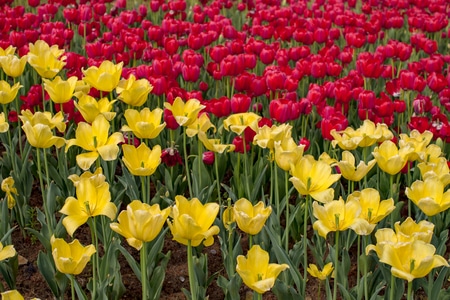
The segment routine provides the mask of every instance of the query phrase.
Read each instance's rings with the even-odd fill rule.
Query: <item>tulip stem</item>
[[[42,171],[40,155],[40,148],[36,148],[37,166],[41,192],[43,204],[44,211],[46,218],[47,222],[50,224],[48,227],[51,234],[53,231],[53,226],[49,226],[51,225],[50,215],[48,209],[46,201],[45,193],[44,189],[44,185],[42,175]]]
[[[364,277],[364,289],[365,299],[368,300],[369,298],[368,290],[367,273],[368,256],[364,253],[365,258],[363,267]],[[363,238],[363,249],[365,249],[366,248],[368,236],[366,234]]]
[[[412,285],[412,281],[408,281],[407,299],[409,300],[413,300]]]
[[[74,286],[75,284],[74,279],[74,275],[69,275],[71,286],[71,294],[72,300],[73,300],[77,299],[75,297],[75,290]]]
[[[289,191],[289,187],[288,185],[289,181],[288,179],[289,175],[288,171],[285,171],[285,197],[286,213],[285,211],[286,216],[285,235],[285,249],[287,254],[289,250],[289,229],[290,225],[289,220],[290,216],[289,199],[290,198]]]
[[[98,262],[99,264],[98,245],[97,235],[96,224],[94,217],[90,218],[89,219],[88,223],[89,221],[92,242],[95,246],[96,251],[93,255],[92,269],[93,277],[92,276],[93,283],[92,298],[95,299],[96,297],[96,290],[97,280],[99,267]]]
[[[145,180],[145,176],[140,176],[141,182],[142,198],[143,203],[145,203],[149,204],[147,200],[146,184]]]
[[[142,247],[140,251],[140,260],[141,274],[142,294],[142,299],[147,299],[148,294],[147,289],[147,262],[146,264],[147,251],[146,242],[143,242]]]
[[[257,295],[257,300],[262,300],[262,294],[260,293],[256,293]]]
[[[335,234],[335,271],[336,269],[334,281],[333,296],[333,300],[336,300],[337,298],[337,286],[339,274],[339,232],[341,231],[336,231]],[[338,229],[339,222],[337,222],[336,226]],[[338,217],[337,220],[338,221],[339,221]]]
[[[188,269],[189,279],[191,294],[191,299],[194,300],[198,300],[196,288],[196,284],[195,273],[193,268],[193,264],[192,249],[191,240],[188,240],[187,250],[188,260]]]
[[[191,182],[189,169],[188,162],[188,157],[186,143],[186,127],[183,127],[184,131],[183,138],[183,147],[185,163],[186,175],[188,184],[189,194],[190,197],[194,197],[194,196],[192,192],[192,186]]]
[[[306,196],[305,207],[303,225],[303,243],[304,263],[303,261],[304,275],[303,279],[306,283],[307,275],[307,265],[308,261],[307,252],[307,225],[309,204],[310,198],[309,194],[307,195]],[[306,297],[306,284],[304,284],[303,287],[303,296]]]
[[[248,249],[250,250],[252,248],[253,244],[253,235],[252,234],[248,234],[249,241],[249,245]]]
[[[243,142],[244,160],[244,171],[246,187],[248,199],[249,200],[252,202],[250,190],[249,184],[248,167],[246,145],[245,133],[243,136]]]
[[[390,292],[389,300],[390,298],[390,300],[394,300],[394,293],[395,295],[394,289],[395,283],[395,279],[394,274],[393,276],[391,272]]]

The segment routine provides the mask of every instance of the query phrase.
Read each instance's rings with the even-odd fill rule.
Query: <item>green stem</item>
[[[364,289],[365,299],[368,300],[369,298],[368,290],[367,273],[368,273],[367,268],[368,261],[368,257],[364,252],[364,256],[365,258],[363,267],[364,277]],[[365,249],[368,242],[367,243],[368,236],[364,236],[363,239],[363,249]]]
[[[53,232],[53,228],[51,225],[50,215],[50,213],[49,213],[46,201],[45,193],[45,189],[42,176],[42,169],[40,155],[40,148],[36,148],[37,166],[38,170],[38,174],[40,185],[42,198],[44,211],[46,218],[46,219],[48,223],[49,221],[50,225],[48,226],[51,234]]]
[[[274,161],[270,163],[273,167],[273,169],[275,176],[275,182],[274,186],[275,200],[277,209],[277,213],[279,220],[281,216],[280,204],[280,200],[278,190],[278,173],[276,168],[274,167],[275,161]]]
[[[97,235],[96,222],[94,218],[89,218],[89,222],[91,234],[92,243],[94,244],[96,251],[93,256],[92,270],[93,276],[92,278],[93,282],[92,298],[95,299],[96,295],[97,282],[99,267],[99,255],[98,242]]]
[[[222,206],[222,202],[220,190],[219,172],[218,169],[218,157],[216,157],[216,159],[214,161],[215,172],[216,178],[217,192],[218,200],[217,200],[219,205]]]
[[[194,300],[198,300],[196,287],[197,281],[196,283],[195,273],[193,267],[193,262],[192,249],[191,240],[188,240],[187,250],[188,260],[188,270],[190,286],[191,294],[191,299]]]
[[[75,290],[74,286],[75,284],[74,279],[74,275],[69,275],[71,286],[71,294],[72,300],[73,300],[77,299],[75,297]]]
[[[339,231],[336,231],[335,234],[335,271],[336,269],[334,281],[333,296],[333,300],[336,300],[337,298],[337,288],[339,269]]]
[[[412,284],[412,281],[408,281],[407,299],[409,300],[413,300]]]
[[[250,190],[249,184],[248,169],[248,161],[247,163],[248,157],[247,159],[246,144],[245,135],[243,135],[243,140],[244,158],[244,172],[245,178],[246,188],[248,199],[249,200],[252,202]]]
[[[269,199],[269,205],[272,205],[273,203],[273,194],[274,186],[278,185],[277,184],[275,181],[275,184],[270,184]],[[273,162],[269,162],[270,168],[270,181],[273,182],[274,174],[274,164]],[[278,220],[278,222],[280,218],[279,203],[278,201],[276,204]]]
[[[184,132],[183,133],[183,147],[185,164],[187,181],[188,182],[189,196],[192,197],[194,196],[192,192],[192,186],[191,182],[189,169],[188,162],[188,157],[186,143],[186,129],[187,128],[183,127]]]
[[[142,201],[143,203],[147,203],[148,204],[147,198],[146,185],[145,180],[145,176],[140,176],[141,185],[142,197]]]
[[[289,180],[288,181],[289,173],[287,170],[285,173],[285,206],[286,212],[285,210],[286,217],[285,236],[285,249],[287,254],[289,250],[289,229],[290,225],[289,222],[290,216],[289,199],[290,197],[289,192],[289,188],[288,184]]]
[[[394,200],[395,205],[396,203],[395,199],[394,198],[393,183],[394,175],[390,175],[390,194],[391,198],[393,198]],[[391,213],[390,216],[391,227],[393,228],[394,224],[394,214]]]
[[[307,254],[307,230],[309,203],[310,199],[310,195],[306,195],[305,207],[303,223],[303,247],[304,257],[303,264],[304,272],[304,276],[303,278],[306,282],[307,274],[308,259]],[[303,285],[303,296],[306,297],[306,283]]]
[[[145,242],[144,241],[141,249],[140,252],[140,260],[141,274],[142,294],[142,299],[148,299],[147,284],[147,265],[146,261],[147,253],[147,246],[146,248],[147,243]]]
[[[256,293],[257,295],[257,300],[262,300],[262,294],[260,293]]]
[[[390,290],[389,300],[390,298],[390,300],[394,300],[394,296],[395,292],[394,291],[395,281],[395,277],[391,274]]]
[[[198,179],[198,191],[201,191],[202,187],[202,178],[201,174],[202,174],[201,170],[202,158],[202,145],[200,141],[197,142],[198,152],[198,171],[199,173],[197,177]]]
[[[248,234],[249,244],[249,250],[252,248],[253,244],[253,235],[252,234]]]

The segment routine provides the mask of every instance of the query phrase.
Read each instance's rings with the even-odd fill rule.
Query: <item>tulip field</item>
[[[352,300],[450,299],[449,246],[450,208],[450,26],[450,0],[109,0],[0,0],[0,299],[348,299]]]

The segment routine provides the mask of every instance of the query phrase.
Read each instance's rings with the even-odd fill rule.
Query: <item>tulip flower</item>
[[[355,165],[356,161],[352,153],[348,151],[342,151],[342,160],[336,163],[339,168],[341,175],[346,179],[352,181],[357,182],[364,178],[367,174],[373,167],[376,163],[375,159],[371,160],[367,164],[361,160],[357,166]]]
[[[286,264],[281,264],[269,263],[269,254],[258,245],[254,245],[248,252],[246,257],[242,255],[238,255],[236,270],[239,275],[247,286],[257,293],[262,294],[268,291],[273,287],[278,276],[282,272],[290,267]]]
[[[37,124],[33,126],[30,122],[26,122],[22,127],[26,135],[28,143],[32,146],[36,148],[41,148],[45,149],[50,147],[55,146],[59,148],[65,145],[65,139],[60,137],[54,136],[52,131],[48,125],[41,124]]]
[[[412,130],[409,136],[406,134],[400,134],[400,138],[399,143],[400,148],[407,146],[405,145],[410,145],[414,149],[409,158],[410,161],[414,161],[419,160],[424,161],[427,159],[426,154],[426,149],[431,141],[433,134],[429,131],[425,131],[421,133],[417,130]]]
[[[84,75],[83,80],[92,87],[100,91],[106,92],[110,92],[114,90],[118,86],[122,73],[123,62],[116,64],[108,60],[104,60],[99,67],[92,66],[85,70],[83,69],[82,71]]]
[[[220,143],[220,139],[208,139],[205,132],[201,131],[199,131],[197,137],[198,135],[198,138],[202,143],[204,147],[210,151],[212,151],[218,153],[222,153],[226,150],[228,151],[226,152],[231,152],[235,150],[235,145],[231,144],[222,144]]]
[[[273,125],[270,127],[266,125],[259,127],[256,134],[253,139],[253,143],[257,145],[262,148],[268,148],[272,154],[274,150],[274,143],[282,140],[291,137],[292,126],[287,124],[283,124],[279,125]]]
[[[251,202],[244,198],[240,198],[242,199],[237,200],[233,208],[235,220],[239,228],[246,233],[251,235],[255,235],[259,233],[262,229],[266,221],[272,212],[272,208],[270,206],[266,207],[262,201],[259,201],[254,207]]]
[[[408,145],[399,149],[397,147],[392,141],[388,140],[382,143],[379,147],[376,147],[372,153],[376,161],[378,166],[385,172],[391,175],[396,175],[401,171],[408,161],[410,154],[415,150]]]
[[[3,292],[0,293],[1,297],[2,300],[24,300],[24,297],[16,290],[11,290]],[[31,299],[33,300],[37,299],[35,298]]]
[[[64,121],[64,116],[62,112],[59,112],[52,116],[51,112],[37,112],[33,113],[29,109],[25,110],[22,110],[19,117],[23,123],[29,122],[33,126],[40,124],[48,126],[51,129],[57,128],[59,132],[64,132],[66,128],[66,124]]]
[[[0,83],[0,104],[4,105],[13,102],[16,97],[19,90],[22,86],[19,82],[18,82],[12,86],[11,87],[7,81],[1,80]]]
[[[154,173],[161,162],[161,148],[158,144],[151,149],[142,142],[137,148],[132,145],[122,144],[123,156],[123,161],[125,165],[131,174],[137,176],[149,176]]]
[[[9,129],[9,124],[6,120],[5,115],[2,111],[2,113],[0,113],[0,133],[4,133],[8,131]]]
[[[319,270],[316,264],[309,264],[309,266],[307,269],[308,273],[312,276],[322,281],[326,280],[332,273],[334,269],[333,264],[334,263],[330,262],[325,265],[324,266],[322,270]]]
[[[63,239],[52,236],[51,241],[52,255],[55,262],[56,267],[59,272],[66,274],[78,275],[83,271],[87,264],[90,260],[91,256],[96,252],[95,246],[91,244],[85,247],[81,245],[81,244],[77,238],[70,243],[68,243]]]
[[[126,206],[128,208],[120,213],[117,219],[118,223],[111,223],[110,225],[111,229],[126,238],[129,245],[139,251],[144,243],[154,240],[160,232],[171,210],[171,207],[161,210],[158,203],[151,206],[138,200],[135,200]]]
[[[80,177],[76,185],[76,194],[77,198],[71,196],[67,198],[63,207],[61,208],[60,213],[67,215],[62,222],[70,236],[72,236],[76,229],[88,221],[89,217],[94,217],[100,215],[104,215],[112,220],[116,217],[117,208],[113,202],[111,202],[111,195],[109,189],[109,184],[105,181],[97,180],[86,177]]]
[[[11,77],[16,78],[22,75],[23,72],[27,62],[28,57],[25,55],[21,56],[20,58],[13,54],[8,54],[10,55],[0,56],[0,65],[5,74]]]
[[[181,126],[188,126],[194,123],[196,120],[200,111],[206,107],[201,104],[199,100],[195,99],[189,99],[188,101],[184,102],[180,97],[176,97],[173,104],[166,102],[164,103],[164,107],[172,112],[173,116],[178,124]]]
[[[309,195],[314,199],[323,203],[332,201],[334,197],[334,189],[330,187],[333,184],[340,178],[341,174],[331,174],[332,170],[328,164],[322,161],[317,161],[310,155],[305,155],[296,163],[291,165],[291,172],[292,176],[289,180],[291,181],[298,192],[302,195]]]
[[[13,245],[2,246],[4,245],[0,242],[0,261],[2,261],[15,256],[16,255],[16,251]]]
[[[15,47],[11,45],[9,46],[5,49],[4,50],[1,46],[0,49],[0,57],[2,56],[13,55],[15,53],[16,49],[16,47]]]
[[[408,186],[405,192],[408,198],[412,201],[428,216],[433,216],[439,213],[447,210],[450,206],[450,190],[444,191],[445,186],[441,180],[437,176],[428,176],[422,181],[417,180],[412,184],[410,188]]]
[[[132,73],[127,80],[124,79],[120,80],[118,86],[117,84],[116,91],[118,95],[119,93],[118,99],[127,104],[131,106],[135,106],[139,107],[143,105],[147,101],[149,93],[152,91],[153,87],[148,80],[144,78],[137,80],[135,76]]]
[[[78,154],[76,160],[81,169],[86,170],[97,160],[99,156],[106,161],[116,160],[119,150],[118,144],[124,141],[123,135],[119,132],[113,133],[110,137],[108,134],[110,124],[102,115],[98,115],[91,125],[83,122],[79,123],[75,133],[75,139],[68,140],[66,144],[66,153],[70,147],[75,145],[80,147],[89,152],[86,153]]]
[[[290,170],[291,164],[295,165],[298,160],[300,160],[303,155],[304,150],[306,145],[299,145],[291,138],[287,138],[280,141],[274,142],[274,150],[275,160],[278,166],[286,172]]]
[[[29,44],[28,62],[38,73],[41,77],[46,78],[52,78],[56,76],[56,74],[60,72],[65,65],[65,61],[66,57],[62,56],[64,52],[64,50],[59,49],[57,45],[52,46],[50,47],[45,41],[39,40],[34,44]]]
[[[361,207],[361,214],[358,216],[366,221],[371,225],[363,228],[368,229],[368,231],[360,234],[366,235],[370,234],[373,230],[378,222],[379,222],[385,217],[392,212],[395,208],[393,197],[388,199],[380,201],[380,195],[378,191],[374,189],[370,188],[366,188],[361,191],[356,191],[349,195],[346,202],[353,200],[358,200]]]
[[[73,103],[77,109],[81,114],[86,122],[91,123],[96,119],[98,115],[103,115],[106,120],[110,121],[116,116],[116,112],[113,112],[113,104],[118,100],[109,101],[107,97],[104,97],[97,101],[94,97],[83,93],[77,95],[79,101]]]
[[[53,80],[48,80],[50,79],[43,78],[45,91],[49,94],[51,100],[55,103],[61,103],[59,104],[65,103],[71,100],[73,96],[77,84],[78,78],[73,76],[64,81],[60,76],[56,76]]]
[[[226,130],[230,131],[230,130],[239,135],[241,135],[247,127],[251,128],[254,132],[258,131],[258,122],[262,117],[254,113],[249,112],[247,113],[243,113],[233,114],[228,117],[223,121],[223,125]]]
[[[148,108],[143,108],[140,112],[136,110],[132,109],[127,109],[124,114],[126,121],[127,121],[127,125],[122,126],[121,131],[127,132],[132,131],[135,136],[141,139],[151,139],[156,138],[165,127],[166,123],[161,123],[161,119],[163,110],[159,108],[157,108],[152,111]]]
[[[425,179],[429,176],[437,176],[444,185],[445,186],[447,186],[450,182],[450,170],[448,162],[446,158],[442,157],[441,157],[437,159],[436,158],[436,162],[423,162],[418,164],[417,167],[419,168],[422,178]]]
[[[15,182],[12,176],[5,178],[1,183],[1,190],[5,192],[6,193],[8,208],[11,209],[15,206],[16,201],[15,198],[18,194],[18,192],[14,185],[15,185]]]
[[[219,227],[215,225],[213,227],[212,225],[219,211],[219,205],[216,203],[208,203],[204,205],[195,197],[188,201],[184,196],[179,195],[174,198],[176,203],[172,210],[171,217],[173,221],[168,221],[168,225],[172,233],[174,240],[184,245],[188,245],[188,240],[194,248],[195,247],[202,243],[206,246],[212,245],[214,241],[213,236],[219,234]]]
[[[200,132],[207,132],[211,127],[215,132],[216,128],[213,124],[212,124],[209,117],[207,113],[201,113],[195,121],[186,128],[186,132],[187,136],[192,137],[196,135]]]

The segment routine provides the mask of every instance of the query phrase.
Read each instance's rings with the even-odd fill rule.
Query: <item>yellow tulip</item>
[[[441,180],[436,176],[429,176],[423,181],[416,180],[412,183],[411,188],[407,187],[405,192],[407,197],[415,204],[428,216],[433,216],[439,213],[447,210],[450,206],[450,190],[444,191],[445,186]]]
[[[180,97],[176,97],[172,104],[165,102],[164,105],[165,108],[171,111],[177,123],[181,126],[188,126],[194,123],[197,119],[198,115],[201,110],[205,108],[205,106],[201,104],[199,100],[195,99],[189,99],[188,101],[184,102]]]
[[[326,280],[332,273],[334,269],[333,264],[332,262],[325,264],[321,272],[318,268],[317,265],[313,264],[309,264],[309,267],[307,268],[307,272],[312,276],[322,281]]]
[[[342,176],[338,174],[331,174],[333,169],[326,163],[321,161],[317,161],[310,155],[305,155],[296,163],[291,165],[291,172],[292,176],[289,180],[291,181],[298,192],[302,195],[309,195],[314,199],[323,203],[325,203],[333,200],[334,196],[334,189],[330,187],[333,184]]]
[[[422,178],[425,179],[430,176],[437,176],[444,185],[445,186],[447,186],[450,182],[450,171],[447,159],[443,157],[439,157],[435,162],[422,162],[417,165],[420,171]]]
[[[383,247],[382,252],[378,254],[380,261],[391,266],[391,274],[396,277],[404,279],[410,282],[417,278],[421,278],[424,277],[432,271],[432,269],[442,266],[450,267],[445,258],[435,254],[436,249],[433,245],[420,240],[415,240],[408,243],[402,243],[395,245],[387,244]]]
[[[2,111],[0,114],[0,133],[3,133],[8,131],[9,129],[9,124],[6,120],[5,114]]]
[[[64,205],[59,212],[66,215],[62,222],[70,236],[72,236],[76,229],[88,221],[89,217],[94,217],[100,215],[105,215],[112,220],[116,217],[117,208],[114,203],[111,202],[111,195],[109,189],[109,183],[89,178],[80,178],[76,185],[76,193],[77,199],[71,196],[67,198]]]
[[[18,195],[18,192],[14,185],[16,183],[15,182],[12,176],[5,178],[1,183],[1,190],[5,192],[6,193],[8,208],[11,209],[15,206],[16,201],[14,197]]]
[[[205,132],[201,131],[199,131],[197,136],[200,141],[201,141],[203,145],[207,150],[212,151],[218,153],[222,153],[226,150],[228,151],[226,152],[231,152],[235,150],[235,145],[231,144],[221,144],[221,143],[220,139],[208,139]]]
[[[2,297],[0,298],[3,300],[24,300],[24,297],[16,290],[11,290],[4,292],[0,293]],[[35,299],[37,298],[34,298],[31,300]]]
[[[358,147],[368,147],[378,142],[382,142],[393,138],[393,134],[388,128],[386,124],[374,124],[371,120],[366,119],[362,125],[356,130],[350,127],[346,128],[344,131],[340,131],[332,130],[330,133],[334,139],[332,142],[333,148],[337,145],[344,150],[353,150]]]
[[[49,46],[45,41],[39,40],[33,44],[29,43],[29,51],[27,56],[28,62],[38,73],[41,77],[46,78],[52,78],[56,76],[66,64],[65,61],[66,57],[62,56],[64,52],[64,49],[59,49],[57,45]]]
[[[22,110],[19,117],[23,123],[29,122],[33,126],[40,124],[48,126],[51,129],[57,128],[59,132],[64,132],[66,128],[66,124],[64,121],[64,116],[61,111],[52,116],[51,112],[40,112],[38,111],[34,113],[27,109],[28,110]]]
[[[5,74],[11,77],[16,78],[22,75],[23,72],[27,62],[28,57],[25,55],[21,57],[20,58],[13,54],[8,54],[10,55],[0,56],[0,65],[3,70]]]
[[[128,244],[137,250],[141,249],[144,242],[149,242],[155,239],[160,232],[171,210],[171,207],[161,210],[158,203],[151,206],[138,200],[135,200],[128,204],[126,210],[121,212],[118,217],[118,223],[111,223],[110,225],[111,229],[126,238]]]
[[[211,128],[213,128],[214,132],[216,130],[215,126],[211,123],[210,119],[207,113],[201,113],[195,121],[186,128],[186,135],[190,137],[194,137],[196,135],[200,132],[206,132]]]
[[[224,226],[228,231],[232,229],[231,225],[236,222],[234,211],[234,209],[232,206],[228,206],[223,212],[222,217],[222,221]]]
[[[443,154],[442,152],[442,148],[436,144],[429,144],[421,154],[419,157],[419,161],[422,162],[428,162],[435,163],[441,158]]]
[[[266,221],[272,212],[272,208],[270,206],[266,207],[262,201],[258,202],[254,207],[251,202],[244,198],[240,198],[234,205],[234,217],[237,224],[240,229],[250,235],[255,235],[259,233],[262,229]]]
[[[279,125],[273,125],[270,127],[266,125],[262,127],[258,127],[258,130],[257,130],[253,140],[253,144],[255,144],[262,148],[268,148],[271,152],[274,151],[275,143],[286,139],[291,137],[292,126],[287,124],[283,124]]]
[[[12,86],[7,82],[1,79],[0,84],[0,104],[7,104],[13,102],[16,97],[19,90],[22,86],[19,82],[18,82]]]
[[[247,127],[250,127],[253,131],[258,132],[258,122],[262,117],[256,114],[251,112],[246,113],[241,113],[233,114],[228,117],[223,121],[223,125],[226,130],[231,131],[239,135],[241,135]]]
[[[188,241],[191,241],[191,246],[195,247],[202,243],[206,246],[209,246],[213,244],[214,240],[213,236],[219,234],[219,227],[215,225],[213,227],[212,225],[219,211],[219,205],[216,203],[208,203],[204,205],[195,197],[188,201],[184,196],[179,195],[175,197],[175,206],[173,206],[171,215],[172,221],[167,221],[174,240],[184,245],[188,245]]]
[[[118,86],[122,73],[123,62],[116,64],[108,60],[104,60],[99,67],[92,66],[87,69],[82,71],[84,75],[83,80],[92,87],[100,91],[106,92],[110,92],[114,90]]]
[[[434,224],[425,220],[423,220],[417,223],[409,216],[405,221],[400,224],[400,220],[394,224],[395,231],[398,237],[399,241],[409,241],[412,239],[422,240],[427,243],[430,243],[433,235],[434,228]]]
[[[71,243],[68,243],[63,239],[52,236],[51,241],[52,254],[57,270],[62,273],[67,274],[77,275],[81,273],[87,264],[90,260],[91,256],[96,252],[95,246],[91,244],[86,247],[82,246],[78,239],[73,240]]]
[[[358,201],[351,199],[346,202],[341,198],[339,200],[335,200],[321,205],[317,202],[313,202],[313,214],[317,220],[313,224],[313,229],[318,231],[319,235],[325,238],[329,232],[344,231],[350,228],[358,234],[365,233],[369,224],[366,220],[360,218],[361,210],[361,206]]]
[[[65,103],[69,101],[73,96],[76,85],[78,80],[77,77],[73,76],[67,79],[68,80],[63,80],[60,76],[56,76],[53,80],[43,78],[45,91],[49,94],[51,100],[55,103]]]
[[[355,158],[351,152],[347,151],[342,151],[342,160],[336,163],[340,170],[340,172],[345,179],[356,182],[361,181],[373,167],[376,163],[376,160],[374,159],[370,161],[366,164],[362,159],[356,167],[356,162]]]
[[[379,147],[376,147],[372,153],[376,161],[378,166],[385,172],[391,175],[395,175],[399,173],[408,161],[410,155],[414,150],[410,145],[406,145],[406,146],[399,149],[397,147],[392,141],[388,140],[383,142]]]
[[[377,223],[381,221],[385,217],[392,212],[395,208],[393,197],[388,199],[380,201],[380,195],[378,191],[374,189],[370,188],[366,188],[361,191],[356,191],[348,196],[347,201],[354,200],[352,199],[359,201],[361,208],[361,213],[359,217],[367,221],[371,225],[367,227],[368,231],[363,234],[367,235],[371,233],[375,227]]]
[[[97,101],[95,98],[86,94],[80,93],[77,94],[78,102],[74,102],[75,106],[81,114],[86,122],[91,123],[96,119],[98,115],[102,115],[106,120],[111,121],[115,116],[117,112],[112,112],[113,104],[118,100],[109,101],[107,97],[104,97]]]
[[[4,50],[1,46],[0,49],[0,56],[13,55],[15,53],[16,47],[14,47],[10,45],[11,46],[9,46],[5,49]]]
[[[29,46],[29,50],[28,55],[36,56],[40,56],[46,53],[51,53],[55,58],[59,58],[64,54],[65,50],[63,49],[58,49],[60,48],[56,45],[49,46],[45,41],[41,40],[37,40],[34,44],[30,43]]]
[[[81,174],[82,175],[73,174],[69,176],[68,175],[68,179],[72,181],[73,185],[76,187],[78,186],[82,179],[89,179],[92,183],[93,181],[94,185],[99,186],[106,182],[106,176],[104,175],[101,167],[100,167],[96,169],[94,173],[89,172],[91,171],[86,171]]]
[[[119,94],[118,99],[127,104],[131,106],[136,106],[138,107],[143,105],[147,100],[149,93],[152,91],[153,87],[148,80],[144,78],[137,80],[135,76],[132,73],[127,80],[124,79],[120,80],[116,89],[117,94]]]
[[[162,113],[163,115],[163,109],[157,108],[152,111],[148,108],[143,108],[140,112],[136,110],[132,109],[127,109],[124,114],[126,120],[128,125],[122,126],[121,131],[127,132],[132,131],[135,136],[141,139],[152,139],[156,138],[165,127],[166,123],[165,122],[161,123]]]
[[[239,275],[247,286],[254,291],[260,294],[262,294],[270,290],[273,286],[278,275],[284,270],[290,267],[286,264],[281,264],[269,263],[269,254],[258,245],[254,245],[247,253],[247,257],[240,255],[237,258],[237,263],[236,270]]]
[[[48,125],[40,124],[33,125],[29,122],[25,122],[22,128],[26,135],[28,143],[32,146],[36,148],[49,148],[55,146],[59,148],[65,145],[65,139],[60,137],[54,136],[52,131]]]
[[[305,145],[299,145],[291,138],[286,138],[274,143],[274,150],[275,150],[274,154],[275,160],[278,166],[285,171],[289,171],[292,163],[293,166],[300,160],[303,155]]]
[[[429,131],[425,131],[422,133],[415,129],[410,132],[409,136],[406,134],[400,134],[400,138],[399,143],[400,148],[404,147],[408,145],[414,150],[409,157],[409,161],[414,161],[419,160],[423,161],[426,159],[425,155],[425,150],[431,141],[433,134]]]
[[[2,246],[4,245],[0,242],[0,261],[2,261],[15,256],[16,255],[16,251],[13,245]]]
[[[106,161],[116,160],[119,150],[118,144],[124,141],[123,135],[118,132],[114,133],[110,136],[108,136],[110,124],[102,115],[98,115],[91,125],[83,122],[79,123],[75,133],[75,139],[68,140],[66,146],[66,153],[70,147],[76,145],[89,152],[77,155],[76,159],[78,166],[82,169],[87,171],[99,156]]]
[[[123,155],[123,161],[125,165],[131,174],[137,176],[149,176],[154,173],[161,162],[161,148],[159,145],[155,145],[152,150],[143,143],[141,143],[137,148],[133,145],[129,145],[125,144],[122,145]]]

